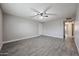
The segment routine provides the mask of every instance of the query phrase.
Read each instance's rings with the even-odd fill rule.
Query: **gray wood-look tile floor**
[[[75,51],[77,52],[72,51],[68,51],[68,49],[67,49],[65,44],[65,40],[58,38],[46,36],[40,36],[32,38],[19,41],[10,43],[4,44],[2,50],[1,49],[0,53],[3,53],[1,54],[0,55],[5,56],[78,56],[78,53],[75,48]]]

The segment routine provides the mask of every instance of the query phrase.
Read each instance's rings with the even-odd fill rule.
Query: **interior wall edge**
[[[2,9],[0,7],[0,50],[1,50],[3,43],[2,45],[3,35],[3,15],[2,17],[3,13],[2,15]]]

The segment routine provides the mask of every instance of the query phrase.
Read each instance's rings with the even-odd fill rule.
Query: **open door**
[[[0,7],[0,51],[2,47],[2,12]]]

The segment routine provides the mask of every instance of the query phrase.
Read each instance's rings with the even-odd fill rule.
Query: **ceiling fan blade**
[[[41,13],[39,11],[33,8],[30,9],[33,10],[34,12]]]
[[[45,13],[48,15],[56,15],[58,14],[49,13]]]
[[[31,16],[29,17],[33,18],[39,15],[38,13],[37,15]]]
[[[53,6],[49,6],[42,12],[46,13],[46,11],[47,11]]]

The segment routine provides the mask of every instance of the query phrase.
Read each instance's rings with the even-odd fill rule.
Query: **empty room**
[[[79,4],[77,3],[0,3],[0,56],[78,56],[79,54]]]

